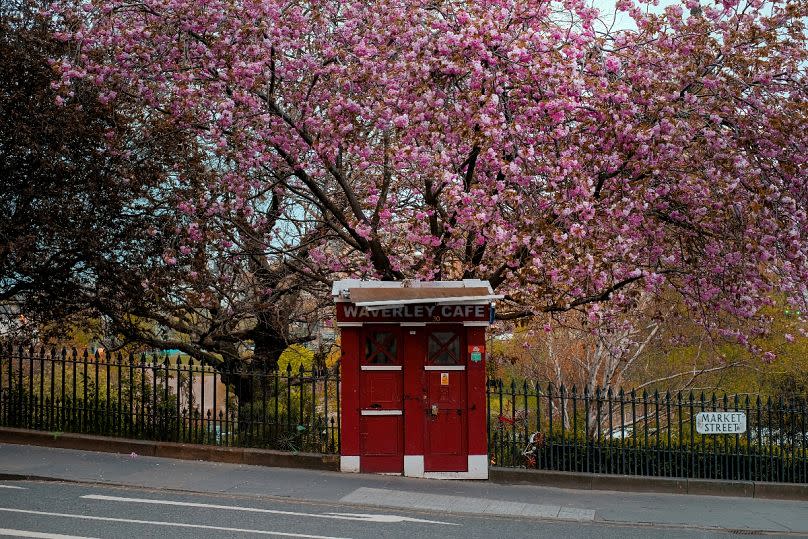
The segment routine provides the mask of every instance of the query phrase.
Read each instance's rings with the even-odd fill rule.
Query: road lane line
[[[0,488],[11,489],[27,490],[27,488],[18,486],[6,485],[0,485]]]
[[[309,539],[350,539],[348,538],[275,531],[251,529],[233,528],[217,526],[183,523],[164,521],[155,521],[109,517],[40,511],[0,507],[0,512],[16,513],[89,520],[138,524],[173,527],[216,530],[229,532],[252,533],[256,534]]]
[[[97,539],[89,537],[68,535],[48,533],[2,528],[0,528],[0,536],[25,537],[44,539]]]
[[[382,523],[392,523],[409,522],[458,526],[460,524],[438,521],[421,519],[396,515],[339,513],[310,513],[280,510],[212,504],[192,502],[122,497],[92,494],[80,496],[81,499],[160,505],[229,510],[248,512],[264,513],[314,518]]]

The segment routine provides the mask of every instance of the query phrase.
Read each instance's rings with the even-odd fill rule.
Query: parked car
[[[771,429],[766,427],[757,428],[753,426],[749,429],[749,439],[753,442],[760,440],[763,444],[784,445],[804,445],[808,443],[808,432],[783,432],[778,429]]]
[[[631,437],[633,435],[634,429],[633,427],[623,427],[619,428],[616,428],[605,434],[605,438],[610,439],[622,439]]]

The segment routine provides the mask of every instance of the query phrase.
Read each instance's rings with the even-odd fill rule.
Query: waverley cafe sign
[[[337,322],[454,322],[475,321],[488,322],[491,315],[491,305],[450,305],[416,304],[398,305],[385,308],[370,309],[350,303],[336,303]]]
[[[701,412],[696,415],[696,429],[699,434],[740,434],[746,432],[747,424],[745,412],[734,411],[736,412]]]

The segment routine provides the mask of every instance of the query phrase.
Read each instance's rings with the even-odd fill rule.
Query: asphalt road
[[[503,484],[481,481],[440,481],[367,474],[354,474],[112,454],[0,443],[0,539],[5,535],[51,537],[59,533],[76,537],[231,536],[273,536],[370,537],[591,537],[712,537],[737,535],[808,536],[808,502],[715,496],[574,490],[532,485]],[[23,477],[37,481],[14,481]]]
[[[110,487],[87,484],[23,481],[2,481],[0,485],[0,536],[55,538],[122,538],[145,537],[199,538],[218,537],[363,538],[451,538],[590,537],[604,538],[687,537],[725,537],[731,535],[696,529],[611,525],[600,523],[563,522],[526,518],[452,514],[441,511],[414,511],[377,509],[354,504],[317,502],[216,494],[198,494],[126,487]]]

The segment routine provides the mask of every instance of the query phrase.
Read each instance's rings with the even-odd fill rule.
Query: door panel
[[[462,431],[462,415],[448,411],[441,410],[441,416],[435,423],[434,427],[440,432],[441,436],[431,436],[428,451],[432,463],[429,468],[438,466],[438,461],[442,462],[447,461],[454,462],[456,457],[460,456],[465,457],[459,449],[462,447],[463,443],[461,439]],[[464,468],[462,461],[460,464],[446,464],[451,468],[448,471],[459,471],[454,469],[459,466],[461,472]],[[438,467],[442,472],[447,470]]]
[[[395,458],[401,455],[401,447],[404,442],[402,437],[403,429],[401,423],[401,416],[377,416],[369,415],[361,417],[360,422],[361,427],[360,442],[360,447],[362,458],[362,465],[366,465],[365,459],[369,457]],[[383,469],[364,471],[392,471]]]
[[[365,371],[361,371],[360,398],[360,406],[362,410],[401,410],[402,402],[402,371]]]
[[[427,360],[425,368],[425,375],[427,380],[426,443],[424,464],[426,471],[466,471],[468,466],[467,449],[466,394],[466,382],[465,359],[462,353],[462,329],[451,331],[442,329],[428,334]]]
[[[400,330],[396,327],[383,326],[377,327],[364,327],[363,336],[364,348],[360,363],[360,470],[364,472],[403,472],[403,374],[401,362],[401,348]]]
[[[462,446],[462,419],[464,410],[460,406],[462,399],[460,395],[462,385],[460,381],[461,371],[452,371],[447,373],[433,372],[428,373],[430,381],[430,404],[437,404],[437,417],[430,418],[430,426],[432,435],[429,439],[429,452],[431,456],[442,455],[456,455]],[[448,375],[449,386],[441,385],[441,377]]]

